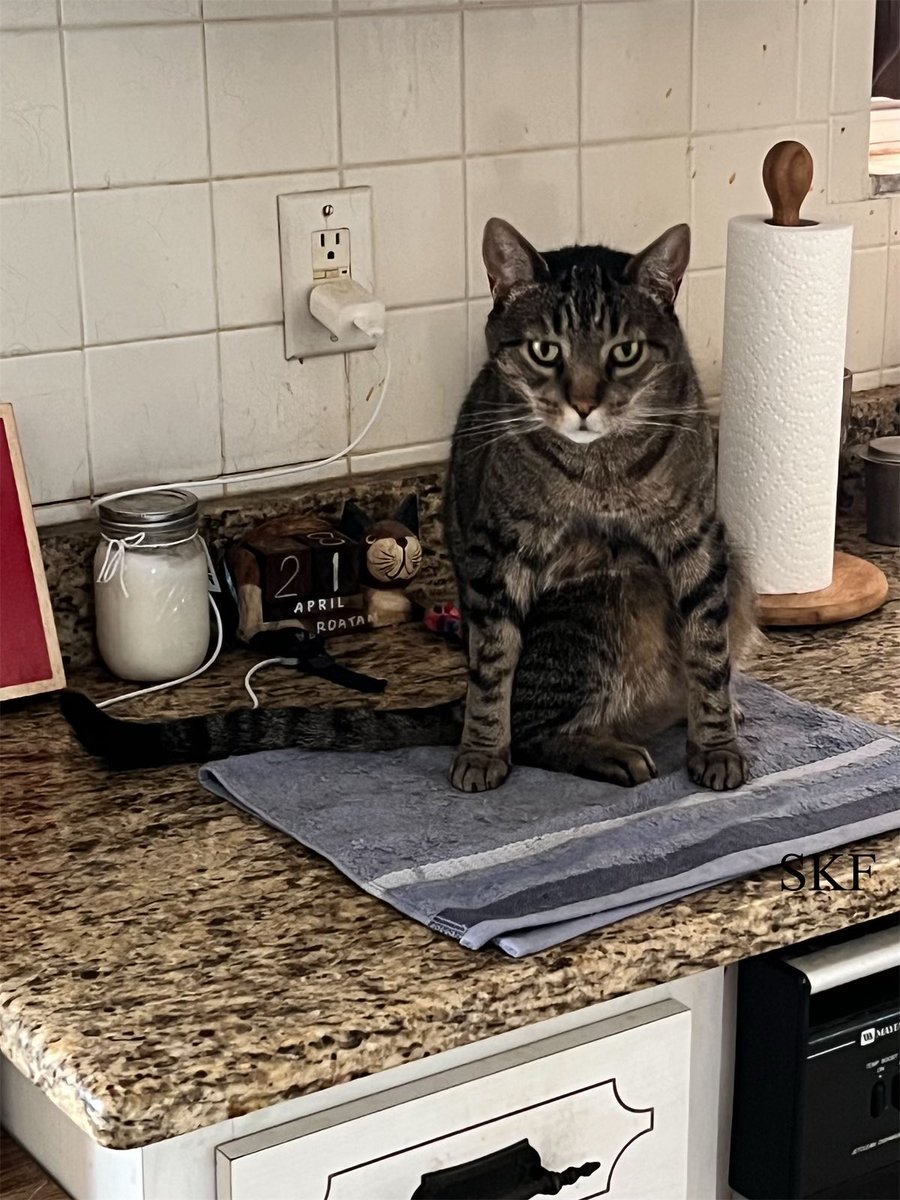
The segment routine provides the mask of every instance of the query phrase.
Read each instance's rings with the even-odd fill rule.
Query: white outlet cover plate
[[[355,187],[346,189],[284,194],[278,196],[278,204],[284,313],[285,355],[287,359],[312,357],[374,348],[376,342],[361,331],[335,340],[329,330],[309,312],[309,295],[314,285],[312,258],[312,233],[324,229],[349,229],[351,249],[351,278],[374,293],[372,214],[371,187]],[[326,217],[323,211],[329,206],[334,210]]]

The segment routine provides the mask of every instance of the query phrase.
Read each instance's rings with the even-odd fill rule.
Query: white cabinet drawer
[[[623,1200],[667,1200],[685,1196],[691,1013],[676,1001],[666,1000],[552,1037],[219,1145],[216,1156],[218,1200],[412,1200],[425,1175],[474,1163],[453,1191],[439,1191],[448,1186],[446,1176],[431,1180],[429,1195],[503,1196],[508,1177],[512,1195],[517,1171],[523,1155],[549,1172],[564,1173],[561,1197],[578,1200],[604,1195]],[[476,1162],[493,1154],[494,1162]],[[498,1171],[504,1188],[497,1192]]]

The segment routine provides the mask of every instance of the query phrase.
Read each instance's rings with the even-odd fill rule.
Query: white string
[[[273,665],[282,665],[296,667],[299,661],[297,658],[274,657],[259,662],[249,669],[245,675],[244,680],[244,686],[252,701],[252,709],[256,710],[259,706],[258,698],[249,681],[258,670],[266,666]]]
[[[127,549],[142,547],[146,535],[144,531],[120,538],[111,538],[101,532],[101,536],[107,543],[107,548],[103,563],[96,578],[96,582],[105,584],[118,577],[123,595],[128,598],[129,594],[125,582],[125,564]],[[195,532],[188,537],[170,542],[152,544],[152,549],[165,548],[187,543],[199,537],[199,533]]]
[[[204,664],[189,674],[173,680],[160,683],[105,700],[99,703],[97,707],[102,709],[121,702],[169,688],[190,681],[205,672],[216,660],[221,650],[223,643],[223,627],[220,613],[212,595],[209,595],[209,601],[216,620],[217,630],[217,636],[216,645],[212,654]]]
[[[379,415],[386,395],[391,372],[391,358],[386,343],[381,343],[384,347],[384,358],[385,368],[380,384],[373,384],[366,398],[367,403],[376,389],[380,387],[379,398],[368,421],[360,433],[342,450],[324,459],[274,468],[264,468],[236,474],[222,475],[212,478],[147,486],[109,493],[92,500],[92,506],[140,493],[185,488],[193,488],[213,485],[246,482],[278,477],[328,466],[353,451],[366,436]]]

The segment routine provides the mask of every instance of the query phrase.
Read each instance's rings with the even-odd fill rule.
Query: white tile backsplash
[[[212,171],[217,176],[271,173],[331,166],[337,163],[337,118],[335,108],[334,30],[332,21],[291,21],[212,22],[206,26],[206,39]]]
[[[281,194],[320,190],[338,186],[338,172],[326,171],[295,175],[277,175],[214,182],[212,186],[216,259],[216,271],[220,327],[225,328],[277,322],[283,318],[280,249],[278,230],[277,197]]]
[[[199,24],[192,25],[121,27],[98,30],[66,30],[65,41],[75,187],[80,188],[106,188],[112,185],[170,182],[208,177],[209,167],[202,72],[203,38]]]
[[[276,198],[282,192],[362,185],[372,188],[376,287],[386,304],[394,370],[383,416],[351,461],[353,473],[441,460],[461,397],[484,358],[483,326],[491,305],[479,247],[486,217],[504,215],[540,248],[596,238],[634,250],[677,221],[691,219],[694,251],[678,307],[708,395],[718,392],[727,220],[736,213],[766,210],[761,163],[773,142],[793,135],[808,144],[816,164],[806,215],[853,222],[855,248],[848,359],[868,386],[900,371],[900,198],[869,199],[867,156],[871,0],[254,0],[0,0],[0,252],[3,274],[0,332],[3,380],[29,403],[28,465],[46,521],[62,520],[90,490],[87,405],[98,487],[132,479],[243,470],[323,457],[342,449],[366,417],[365,395],[381,368],[380,354],[285,363]],[[347,475],[347,458],[290,480]],[[82,394],[82,346],[87,343],[93,392]],[[157,403],[161,420],[145,435],[147,415]],[[228,491],[268,486],[252,480]]]
[[[719,396],[721,389],[721,365],[723,333],[725,270],[693,272],[689,280],[690,294],[689,313],[686,330],[690,352],[699,376],[702,390],[705,396]]]
[[[894,245],[890,249],[888,258],[885,336],[882,360],[886,368],[890,368],[900,366],[900,245]]]
[[[843,69],[834,73],[831,82],[831,111],[838,114],[855,112],[868,107],[871,85],[876,0],[834,0],[834,35],[835,55],[839,56]]]
[[[690,221],[690,164],[687,137],[614,144],[584,149],[582,153],[583,206],[582,241],[599,241],[616,248],[635,252],[652,241],[673,224]]]
[[[459,299],[465,297],[465,215],[462,160],[440,160],[432,162],[381,167],[347,169],[344,173],[345,186],[369,185],[372,189],[376,288],[387,305],[401,306]]]
[[[0,354],[33,354],[51,350],[76,347],[81,345],[81,323],[77,290],[75,248],[71,201],[67,194],[3,199],[0,203]]]
[[[184,21],[198,20],[201,12],[201,0],[60,0],[63,26],[121,24]]]
[[[761,169],[766,153],[774,143],[792,137],[792,128],[780,128],[694,136],[692,154],[692,226],[693,242],[691,264],[696,270],[725,265],[728,219],[743,213],[765,213],[771,210],[762,182]]]
[[[37,30],[30,32],[0,32],[0,191],[4,195],[60,191],[69,188],[69,174],[61,57],[58,32]]]
[[[221,465],[218,372],[216,334],[93,348],[86,351],[90,445],[96,492],[147,484],[217,476]]]
[[[127,341],[213,330],[217,325],[213,284],[211,210],[208,184],[188,184],[172,186],[77,193],[76,210],[82,273],[86,340],[90,344]]]
[[[286,362],[283,353],[283,333],[280,325],[220,333],[223,447],[225,471],[236,472],[286,463],[305,462],[327,457],[348,444],[348,414],[343,363],[340,356]]]
[[[464,17],[466,146],[469,153],[486,153],[577,142],[578,138],[578,11],[571,7],[537,7],[508,11],[487,9],[467,12]]]
[[[833,202],[844,202],[857,200],[866,197],[869,192],[868,159],[868,146],[870,119],[868,111],[831,118],[829,124],[829,156],[828,201]]]
[[[797,120],[813,121],[826,119],[829,113],[829,105],[832,70],[833,0],[801,0],[798,6]]]
[[[858,249],[885,245],[888,240],[890,209],[890,199],[885,197],[842,204],[829,205],[825,214],[830,221],[851,223],[854,227],[853,246]]]
[[[771,126],[792,121],[795,116],[796,0],[697,0],[694,129],[709,130]]]
[[[417,6],[409,0],[337,0],[338,9],[342,12],[362,12],[385,11],[396,9],[411,9]],[[462,0],[427,0],[428,8],[458,7]]]
[[[469,364],[469,379],[474,380],[480,370],[485,364],[488,358],[485,337],[485,328],[487,319],[493,305],[492,299],[488,296],[481,299],[470,301],[468,305],[468,342]]]
[[[91,490],[83,386],[83,352],[75,351],[0,360],[0,393],[5,401],[13,404],[32,501],[35,505],[86,495]]]
[[[361,454],[353,453],[350,457],[350,470],[353,475],[359,475],[425,465],[433,465],[446,462],[449,457],[451,442],[447,440],[437,442],[407,446],[397,449]]]
[[[392,366],[389,386],[380,417],[358,449],[358,453],[442,440],[450,436],[468,385],[467,311],[465,303],[393,312],[386,333]],[[354,439],[364,427],[378,398],[377,388],[367,401],[371,387],[380,379],[383,369],[375,353],[350,355],[351,432]]]
[[[0,4],[0,29],[23,29],[56,26],[58,22],[58,13],[57,0],[3,0]]]
[[[583,14],[582,69],[583,140],[588,142],[662,136],[689,132],[690,119],[691,72],[691,0],[664,0],[650,4],[643,0],[620,2],[585,7]]]
[[[227,19],[298,16],[320,15],[330,12],[332,8],[331,0],[204,0],[204,16],[208,19]]]
[[[460,54],[461,50],[460,15],[452,12],[341,18],[338,23],[340,63],[343,158],[347,162],[371,162],[452,155],[460,151],[462,135]]]
[[[472,158],[467,163],[467,191],[469,266],[469,295],[475,297],[487,295],[489,290],[481,253],[483,227],[490,216],[501,216],[512,223],[537,248],[546,249],[576,242],[578,235],[578,150],[553,150],[486,158]]]
[[[886,301],[887,256],[880,248],[853,250],[847,336],[846,366],[853,372],[870,371],[881,366],[884,340]]]

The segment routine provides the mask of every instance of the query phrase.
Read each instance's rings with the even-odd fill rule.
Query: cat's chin
[[[562,435],[572,442],[582,444],[588,444],[600,438],[602,434],[596,431],[579,429],[580,430],[564,431]]]

